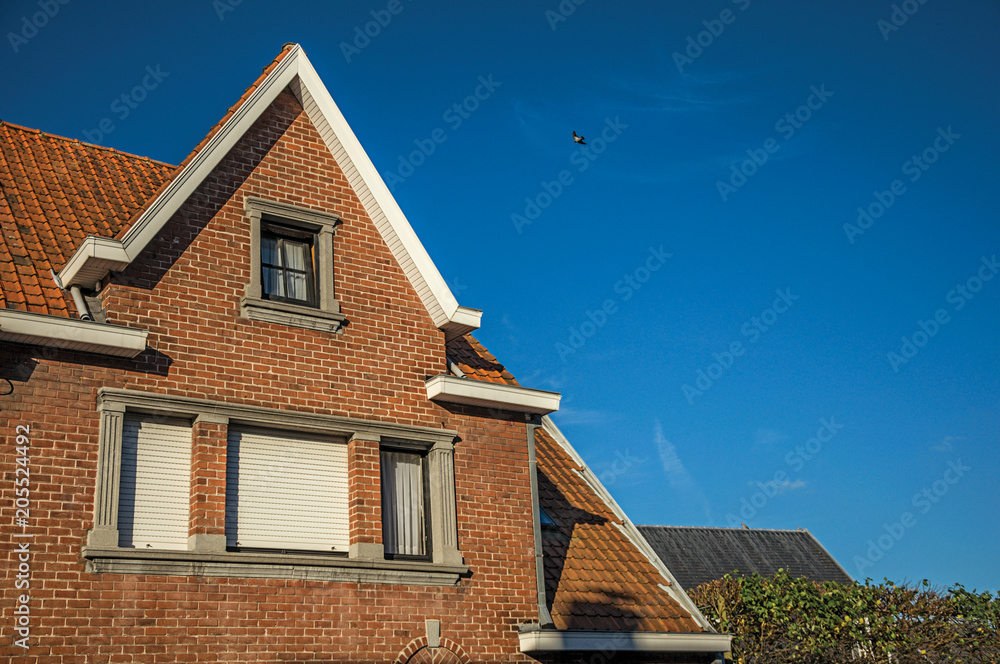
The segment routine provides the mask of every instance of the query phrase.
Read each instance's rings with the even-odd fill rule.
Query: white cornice
[[[481,311],[460,306],[302,49],[296,44],[257,86],[246,100],[135,220],[121,240],[92,238],[102,246],[81,246],[59,274],[66,287],[76,285],[90,287],[110,270],[121,270],[135,259],[282,91],[291,86],[387,244],[409,279],[435,324],[451,339],[479,328]],[[117,258],[110,262],[106,255],[113,255]]]
[[[11,342],[46,346],[123,357],[134,357],[145,349],[147,334],[146,330],[32,313],[16,310],[0,310],[0,340]]]
[[[60,281],[67,288],[76,285],[90,288],[111,270],[121,270],[129,264],[131,260],[121,242],[112,238],[106,238],[94,236],[88,236],[59,273]]]
[[[556,393],[447,375],[438,375],[426,380],[427,398],[434,400],[482,407],[537,414],[546,414],[558,410],[561,395]]]
[[[666,652],[717,653],[729,651],[731,647],[731,636],[726,634],[702,633],[623,632],[615,631],[567,630],[554,630],[535,629],[522,631],[519,635],[521,653],[574,651],[581,652],[591,651],[612,652]]]

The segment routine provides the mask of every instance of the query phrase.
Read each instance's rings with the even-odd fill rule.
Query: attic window
[[[301,304],[307,306],[316,306],[317,302],[315,284],[315,234],[271,224],[265,224],[261,232],[261,245],[262,295],[264,299]]]
[[[335,231],[340,222],[336,215],[307,208],[255,198],[248,198],[245,205],[250,223],[250,253],[248,257],[250,277],[241,305],[241,315],[248,319],[328,332],[341,332],[345,320],[334,292],[335,257],[334,244]]]

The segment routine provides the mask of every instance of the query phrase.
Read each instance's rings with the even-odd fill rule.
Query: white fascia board
[[[64,284],[90,286],[112,269],[120,269],[136,258],[190,196],[284,89],[291,85],[297,90],[304,107],[319,110],[309,118],[317,127],[335,157],[340,151],[334,143],[339,143],[349,162],[340,164],[380,233],[415,288],[436,326],[445,331],[448,340],[479,328],[481,312],[460,306],[381,177],[300,46],[296,45],[260,83],[250,96],[216,132],[205,146],[173,179],[135,221],[119,243],[128,261],[115,267],[106,267],[94,262],[78,250],[69,263],[82,262],[70,271],[68,265],[60,274]]]
[[[146,347],[147,331],[139,329],[14,310],[0,310],[0,340],[11,342],[46,346],[130,358],[140,354]]]
[[[452,318],[440,328],[446,332],[446,342],[462,336],[479,328],[482,314],[482,311],[465,307],[459,306]]]
[[[642,535],[638,529],[621,508],[585,462],[550,418],[546,416],[542,418],[543,429],[548,432],[559,445],[580,465],[581,469],[574,469],[581,478],[586,482],[621,521],[615,524],[619,529],[647,559],[667,582],[667,586],[663,589],[681,606],[688,611],[692,618],[707,632],[715,632],[714,628],[697,607]]]
[[[121,270],[129,264],[130,259],[121,242],[112,238],[105,238],[91,235],[86,237],[80,246],[59,273],[61,283],[67,288],[76,285],[90,288],[112,270]]]
[[[427,380],[426,387],[428,399],[498,409],[537,414],[546,414],[558,410],[561,395],[556,393],[447,375],[438,375]]]
[[[313,102],[320,116],[310,118],[324,136],[330,150],[336,156],[341,147],[349,163],[340,164],[373,221],[413,284],[437,326],[442,329],[454,331],[456,337],[458,329],[464,329],[463,334],[479,328],[481,312],[460,306],[382,178],[312,65],[300,48],[296,47],[298,75],[303,91],[310,99],[303,99],[303,106],[310,107],[309,100]],[[319,128],[324,124],[330,128],[331,132],[324,132]],[[354,171],[357,178],[350,177]]]
[[[105,264],[101,255],[93,253],[97,248],[88,247],[89,238],[74,254],[60,273],[60,277],[66,287],[77,285],[90,287],[110,270],[121,270],[137,257],[197,188],[295,76],[294,49],[260,84],[246,101],[216,132],[209,141],[189,163],[180,171],[131,225],[121,241],[105,238],[94,238],[101,241],[101,249],[106,253],[113,252],[118,258],[118,265]]]
[[[551,630],[537,629],[519,633],[520,649],[521,653],[575,651],[626,652],[669,652],[712,653],[728,652],[731,648],[731,635],[708,633],[617,632],[613,631],[569,630]]]
[[[123,237],[122,242],[131,260],[135,259],[156,236],[171,218],[266,110],[281,92],[289,85],[296,75],[294,63],[297,46],[260,83],[250,96],[215,133],[208,142],[135,221]]]

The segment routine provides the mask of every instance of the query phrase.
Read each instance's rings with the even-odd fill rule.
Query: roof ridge
[[[695,530],[709,530],[739,532],[769,532],[792,533],[802,532],[811,534],[809,530],[804,528],[788,529],[762,528],[740,528],[720,526],[681,526],[657,524],[637,524],[638,528],[684,529]]]
[[[28,133],[37,134],[44,137],[77,144],[85,147],[108,151],[133,159],[143,160],[162,165],[171,168],[176,168],[176,165],[171,164],[149,157],[126,152],[115,148],[86,142],[76,138],[72,138],[48,132],[3,120],[0,120],[0,126],[5,126]]]
[[[173,181],[209,143],[213,137],[235,114],[238,109],[242,107],[275,67],[290,53],[297,44],[287,42],[272,61],[262,69],[262,73],[257,78],[226,111],[218,121],[211,127],[206,135],[197,143],[177,166],[173,167],[174,171],[130,217],[115,236],[115,240],[122,240],[135,223],[167,189]]]

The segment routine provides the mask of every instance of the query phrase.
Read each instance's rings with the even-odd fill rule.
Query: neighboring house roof
[[[740,576],[748,576],[756,573],[766,576],[773,575],[781,569],[793,577],[804,577],[817,582],[832,581],[840,583],[852,583],[852,579],[830,554],[808,530],[785,530],[660,526],[643,525],[638,528],[660,558],[685,589],[691,589],[703,583],[721,578],[727,574],[735,572]]]
[[[133,216],[169,178],[175,167],[163,163],[0,121],[0,297],[0,308],[66,317],[74,316],[75,309],[67,294],[56,285],[51,272],[60,270],[88,234],[112,238],[126,227]]]
[[[447,342],[447,352],[449,360],[457,365],[463,376],[479,380],[500,384],[519,385],[513,375],[484,347],[474,338],[470,334]]]
[[[310,120],[317,125],[401,264],[409,260],[411,280],[428,308],[438,307],[437,324],[451,334],[443,351],[458,372],[471,380],[518,387],[516,379],[470,334],[453,335],[479,317],[459,307],[396,204],[299,47],[290,44],[178,167],[0,122],[0,187],[2,303],[5,308],[63,318],[76,318],[75,307],[49,271],[62,271],[93,235],[126,248],[126,265],[160,228],[170,209],[163,197],[180,196],[192,186],[184,180],[202,176],[201,154],[226,148],[215,140],[252,120],[240,115],[252,107],[258,115],[272,97],[288,87],[301,96]],[[535,431],[541,506],[552,520],[544,536],[546,601],[557,629],[700,633],[713,630],[637,530],[547,416]],[[143,241],[128,250],[130,236]],[[103,327],[98,323],[86,323],[87,328]]]

